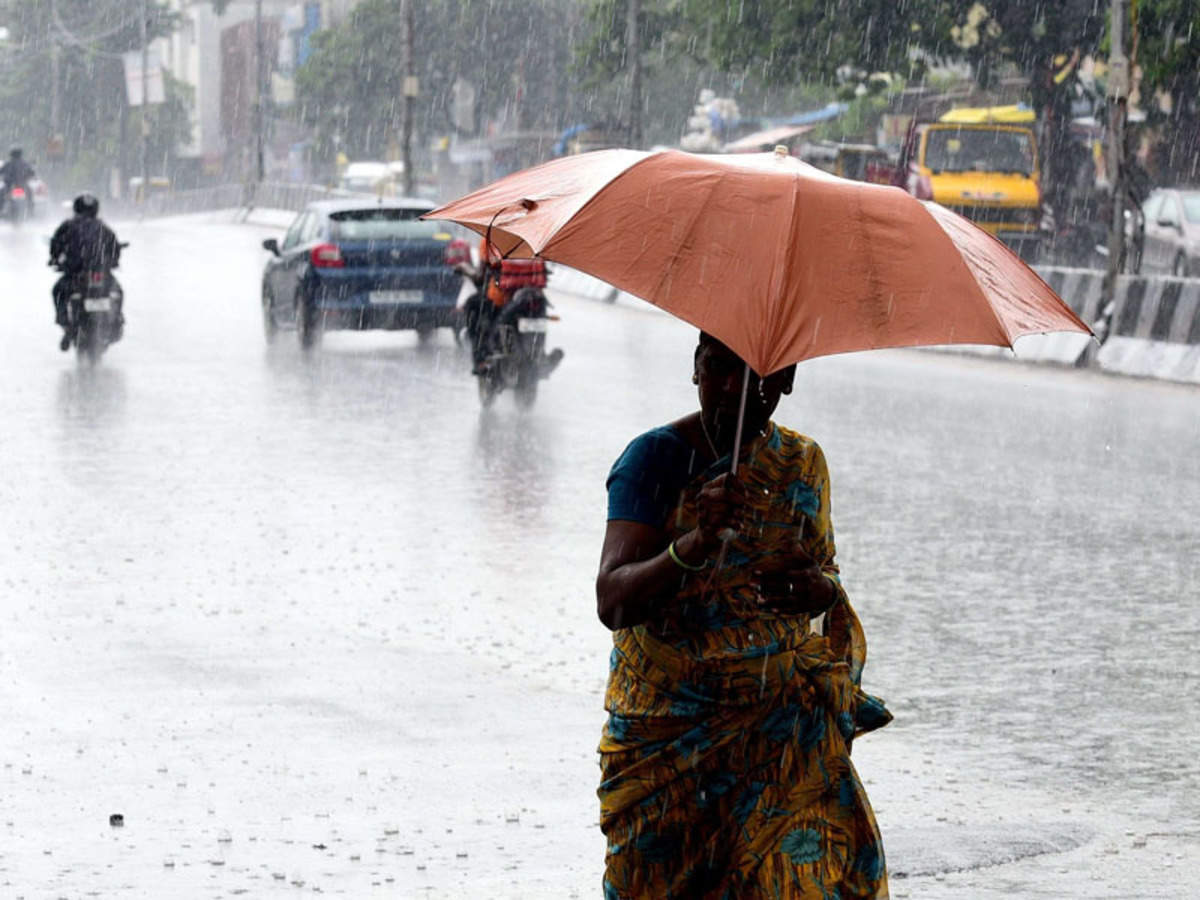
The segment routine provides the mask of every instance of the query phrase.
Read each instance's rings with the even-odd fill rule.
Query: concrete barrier
[[[1142,277],[1124,276],[1119,279],[1111,322],[1111,335],[1097,353],[1097,364],[1104,370],[1129,375],[1195,383],[1200,383],[1200,280],[1169,277]]]

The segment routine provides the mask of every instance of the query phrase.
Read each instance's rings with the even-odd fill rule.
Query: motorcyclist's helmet
[[[78,215],[90,217],[97,217],[99,209],[99,201],[95,196],[88,193],[84,193],[76,197],[73,203],[74,212]]]
[[[10,150],[10,157],[13,159],[20,159],[23,154],[22,148],[17,146],[13,146]]]

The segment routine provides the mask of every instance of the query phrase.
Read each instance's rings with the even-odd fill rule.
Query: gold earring
[[[694,385],[698,385],[699,382],[698,375],[694,373],[691,380]]]

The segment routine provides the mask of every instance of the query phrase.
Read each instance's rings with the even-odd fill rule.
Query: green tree
[[[1200,4],[1195,0],[1142,0],[1138,3],[1135,23],[1138,43],[1137,59],[1143,78],[1141,86],[1142,104],[1148,111],[1152,123],[1163,134],[1157,176],[1164,181],[1193,181],[1200,177]],[[1160,92],[1169,98],[1170,113],[1160,113],[1154,96]]]
[[[902,62],[906,71],[924,65],[907,57],[908,37],[895,35],[896,0],[868,0],[864,2],[816,3],[806,0],[762,0],[756,3],[731,4],[723,0],[642,0],[640,21],[643,68],[646,74],[649,137],[666,142],[677,141],[701,87],[736,96],[743,117],[822,105],[834,97],[840,69],[887,68],[893,60]],[[627,0],[590,0],[586,34],[577,47],[575,65],[599,107],[616,119],[625,116]],[[905,36],[916,26],[915,18],[905,19]],[[862,26],[863,34],[850,41],[851,28]],[[851,16],[856,24],[842,28],[842,15]],[[865,58],[859,54],[863,45],[869,48]]]
[[[423,0],[414,9],[414,64],[420,88],[414,112],[416,134],[478,133],[486,120],[506,116],[517,129],[557,129],[570,114],[571,96],[568,46],[579,23],[578,4],[556,0]],[[336,140],[352,153],[381,158],[396,141],[403,119],[405,64],[404,6],[391,0],[363,0],[343,24],[313,35],[311,55],[296,74],[297,112],[302,122],[316,129],[319,157],[331,158]],[[455,83],[461,78],[476,90],[475,120],[462,130],[454,121]]]
[[[1062,214],[1079,199],[1071,195],[1071,186],[1082,158],[1078,148],[1072,144],[1069,131],[1075,65],[1085,56],[1098,53],[1107,29],[1107,6],[1094,0],[1057,0],[1053,3],[1007,2],[991,0],[990,6],[976,0],[958,0],[951,11],[949,29],[939,39],[940,48],[971,63],[977,84],[988,89],[998,73],[1007,68],[1028,76],[1031,103],[1041,123],[1042,182],[1050,204]]]
[[[9,38],[0,48],[0,120],[10,124],[9,139],[23,143],[37,163],[57,130],[63,141],[61,159],[56,164],[56,175],[65,182],[55,186],[70,189],[101,185],[109,169],[124,159],[123,171],[132,171],[141,121],[131,128],[132,114],[127,102],[121,54],[140,48],[140,0],[56,0],[53,10],[48,0],[0,0],[0,19],[9,30]],[[151,151],[166,166],[176,147],[188,138],[190,98],[183,85],[167,84],[167,102],[149,113]],[[163,3],[151,3],[147,31],[150,38],[168,35],[177,25],[176,17]],[[55,55],[58,61],[58,122],[52,122],[52,94]]]
[[[770,83],[795,83],[804,80],[833,83],[849,69],[868,72],[895,72],[909,78],[920,73],[924,65],[922,57],[911,52],[918,43],[936,47],[947,20],[945,4],[926,0],[763,0],[757,3],[729,3],[724,0],[687,0],[684,11],[692,29],[704,35],[700,48],[716,67],[728,71],[750,72]]]

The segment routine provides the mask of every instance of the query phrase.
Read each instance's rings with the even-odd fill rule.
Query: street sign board
[[[157,49],[152,45],[147,54],[148,62],[148,78],[143,75],[143,53],[139,51],[122,54],[128,103],[132,108],[143,105],[143,96],[148,95],[149,104],[160,104],[164,102],[164,84],[162,63]]]

